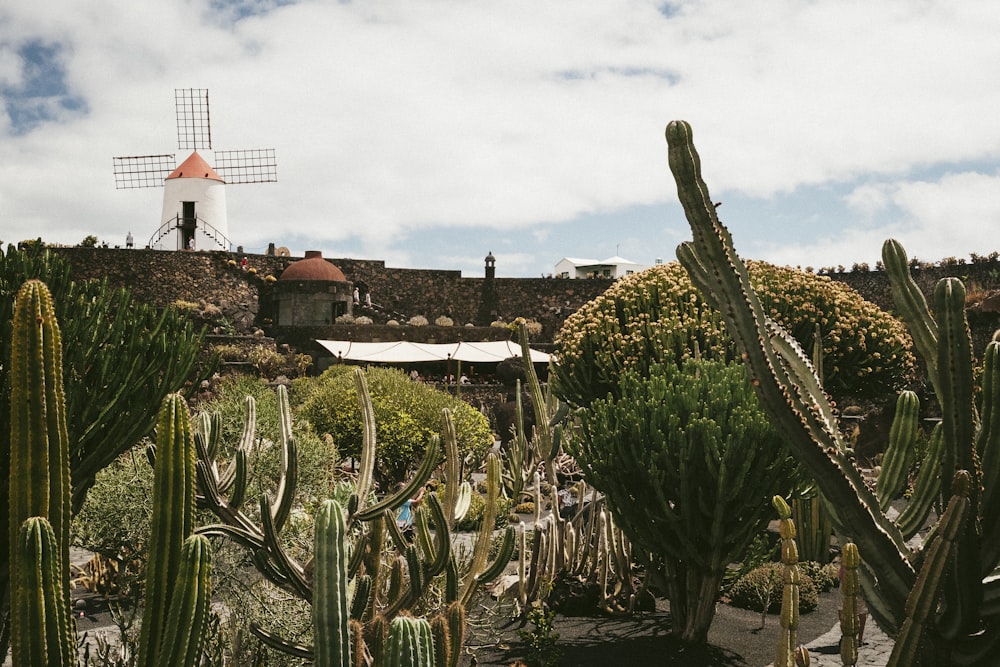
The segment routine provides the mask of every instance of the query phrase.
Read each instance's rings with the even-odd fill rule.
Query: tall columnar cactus
[[[917,580],[917,571],[927,554],[907,546],[903,529],[880,510],[878,498],[866,484],[838,430],[837,415],[801,349],[767,317],[749,281],[745,266],[734,250],[730,233],[719,221],[701,173],[700,159],[693,145],[690,124],[674,120],[666,129],[670,166],[695,240],[681,245],[676,253],[700,290],[717,306],[754,379],[754,386],[766,410],[783,433],[795,458],[809,471],[824,495],[838,534],[851,536],[865,556],[860,569],[861,582],[872,617],[889,634],[898,635],[907,616],[907,599]],[[1000,525],[983,521],[984,516],[996,516],[998,487],[995,469],[982,473],[979,461],[998,460],[998,431],[992,414],[1000,403],[1000,391],[995,368],[988,370],[982,384],[983,413],[991,416],[980,420],[975,410],[970,340],[964,314],[964,290],[959,280],[946,278],[936,285],[934,316],[905,272],[906,256],[897,242],[886,241],[882,257],[896,294],[897,304],[928,367],[928,374],[941,404],[940,453],[930,475],[940,478],[940,489],[949,489],[955,475],[964,469],[971,478],[969,506],[941,581],[942,598],[935,622],[922,625],[922,638],[932,650],[920,653],[944,664],[988,664],[1000,640],[1000,580],[990,574],[1000,563]],[[910,504],[928,506],[928,487],[918,480]],[[998,352],[988,348],[986,358]]]
[[[795,525],[791,517],[791,511],[784,499],[775,495],[771,502],[779,515],[780,556],[783,567],[783,589],[780,618],[781,629],[779,633],[778,645],[774,667],[795,667],[795,655],[797,647],[797,630],[799,622],[799,588],[800,574],[798,568],[798,554],[795,540],[796,532]]]
[[[18,593],[19,608],[16,616],[18,631],[14,645],[13,662],[19,665],[43,665],[68,667],[75,664],[73,633],[65,598],[66,588],[61,581],[60,546],[48,521],[42,517],[31,517],[22,524],[16,546],[21,556],[16,573],[15,589]]]
[[[97,473],[152,430],[163,395],[181,388],[192,376],[200,355],[203,333],[195,330],[189,318],[173,309],[161,310],[149,304],[137,303],[126,289],[111,289],[106,282],[70,280],[68,263],[44,248],[22,252],[10,245],[6,253],[0,252],[0,405],[0,443],[7,443],[10,432],[7,391],[11,384],[11,367],[7,362],[12,349],[13,312],[18,288],[29,279],[41,279],[51,292],[63,339],[74,342],[63,350],[65,418],[68,427],[72,510],[78,512]],[[6,653],[10,629],[7,622],[9,537],[20,527],[7,525],[7,513],[0,513],[0,640],[0,656]],[[6,447],[0,447],[0,498],[9,498],[10,461]],[[210,364],[202,368],[203,378],[214,372]],[[197,379],[189,386],[198,387]],[[60,529],[54,525],[61,541]]]
[[[22,527],[10,559],[13,577],[12,608],[18,610],[13,619],[13,664],[71,664],[75,663],[74,644],[69,624],[68,527],[70,514],[68,437],[63,411],[60,334],[46,287],[37,281],[28,281],[19,293],[12,345],[11,374],[11,487],[8,522]],[[194,461],[184,398],[174,395],[165,399],[158,430],[158,457],[154,496],[154,527],[140,655],[147,656],[148,664],[188,667],[197,664],[209,611],[209,561],[207,540],[195,536],[180,544],[192,528]],[[176,548],[163,535],[181,534]]]
[[[195,456],[186,403],[180,394],[171,394],[164,398],[159,415],[155,451],[153,503],[147,572],[145,582],[145,604],[140,638],[139,665],[157,666],[167,655],[176,655],[178,628],[171,625],[172,619],[184,623],[185,634],[194,638],[194,645],[187,645],[177,664],[192,664],[183,660],[197,658],[208,612],[208,571],[209,561],[207,540],[199,537],[186,542],[192,534],[195,502]]]
[[[856,544],[849,542],[843,546],[841,557],[842,571],[840,586],[841,599],[840,620],[841,635],[840,646],[841,663],[847,667],[852,667],[857,664],[860,629],[861,592],[859,570],[860,562],[860,555]]]
[[[61,608],[69,610],[69,546],[70,500],[69,450],[62,379],[61,335],[50,293],[41,281],[31,280],[22,285],[17,297],[11,345],[10,459],[11,463],[7,543],[13,583],[10,595],[11,610],[28,609],[27,591],[18,584],[18,572],[34,567],[18,544],[18,532],[29,517],[44,517],[52,527],[57,553],[51,555],[51,565],[55,570]],[[20,664],[29,664],[22,655],[36,630],[25,625],[25,616],[14,612],[11,619],[14,660]]]
[[[959,471],[954,478],[953,495],[926,552],[917,580],[908,598],[906,608],[906,618],[894,645],[887,667],[904,667],[916,664],[925,625],[929,622],[939,600],[941,580],[950,561],[970,503],[969,498],[971,480],[967,472]],[[994,660],[996,656],[989,656],[990,660]]]
[[[320,507],[315,526],[314,582],[312,607],[315,647],[315,664],[319,667],[352,667],[352,645],[349,632],[347,553],[346,555],[346,525],[342,508],[335,500],[326,500]]]

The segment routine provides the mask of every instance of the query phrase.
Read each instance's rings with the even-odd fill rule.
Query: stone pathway
[[[865,630],[865,643],[859,648],[858,667],[885,667],[892,651],[894,643],[892,639],[886,635],[873,623],[869,620]],[[825,634],[815,639],[807,645],[810,655],[810,667],[842,667],[839,651],[839,644],[841,636],[839,624]]]

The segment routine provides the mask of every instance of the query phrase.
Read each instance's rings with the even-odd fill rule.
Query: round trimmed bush
[[[565,401],[585,408],[595,399],[619,395],[617,381],[624,370],[633,370],[646,378],[652,364],[666,362],[677,364],[697,354],[706,359],[734,360],[737,353],[718,312],[706,303],[679,263],[663,264],[616,281],[605,293],[586,304],[567,319],[555,340],[559,363],[555,366],[554,391]],[[817,325],[822,335],[824,388],[835,398],[879,398],[893,394],[909,380],[914,366],[911,340],[902,324],[846,286],[827,277],[756,261],[747,261],[750,277],[768,315],[788,330],[811,358]]]
[[[734,606],[759,612],[764,611],[764,603],[768,604],[767,613],[776,613],[780,611],[783,587],[783,565],[779,563],[769,563],[752,570],[735,582],[730,591],[731,602]],[[818,592],[812,579],[800,568],[799,597],[799,613],[807,613],[815,610],[819,602]]]
[[[410,470],[421,460],[432,436],[441,434],[444,425],[442,411],[446,408],[450,411],[457,437],[460,456],[471,458],[473,469],[484,459],[494,442],[487,418],[472,406],[446,392],[437,390],[427,384],[414,382],[401,370],[385,368],[367,368],[365,372],[375,414],[377,450],[376,477],[385,490],[406,478]],[[360,456],[362,444],[362,418],[351,366],[335,365],[316,378],[302,378],[293,385],[293,392],[303,397],[296,413],[311,424],[316,432],[330,434],[342,456]]]

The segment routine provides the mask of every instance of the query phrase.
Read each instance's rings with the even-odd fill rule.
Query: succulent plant
[[[946,536],[953,553],[937,577],[928,577],[919,588],[919,600],[940,599],[934,623],[926,622],[907,603],[931,554],[929,550],[908,547],[903,528],[880,510],[876,494],[864,481],[838,428],[838,416],[806,356],[782,328],[767,316],[726,228],[719,221],[702,174],[689,123],[674,120],[666,128],[670,167],[678,187],[678,195],[693,233],[693,241],[681,245],[676,252],[695,284],[720,312],[754,380],[754,387],[774,422],[784,432],[792,455],[808,470],[820,488],[838,534],[853,539],[861,553],[860,580],[871,615],[883,630],[903,643],[922,642],[927,648],[914,656],[928,664],[991,664],[1000,638],[1000,581],[992,574],[1000,563],[1000,522],[986,520],[1000,512],[1000,492],[996,470],[984,467],[980,462],[997,460],[1000,435],[993,416],[1000,401],[997,363],[998,343],[990,343],[985,353],[980,413],[976,408],[971,346],[964,310],[965,291],[960,279],[945,278],[935,286],[933,315],[909,275],[905,251],[892,239],[883,245],[883,262],[892,282],[896,304],[927,367],[927,374],[941,405],[940,454],[927,465],[940,481],[940,491],[916,487],[910,504],[923,507],[935,501],[968,504],[968,510],[949,521],[962,523],[955,531],[942,518],[931,530]],[[961,479],[967,475],[971,482],[964,491]]]

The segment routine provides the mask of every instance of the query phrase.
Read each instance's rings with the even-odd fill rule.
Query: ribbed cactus
[[[18,664],[34,664],[24,657],[30,642],[37,641],[37,628],[25,625],[26,618],[17,610],[26,609],[30,603],[26,596],[37,594],[25,590],[19,583],[22,579],[18,573],[38,567],[37,563],[26,560],[27,556],[18,543],[18,535],[23,523],[31,517],[44,517],[51,526],[56,553],[49,555],[49,564],[58,587],[50,594],[59,598],[64,614],[69,610],[69,546],[70,500],[69,450],[62,379],[61,335],[50,294],[46,286],[38,280],[25,282],[18,293],[12,332],[10,370],[11,391],[10,416],[10,482],[7,541],[12,584],[10,598],[13,659]],[[58,634],[44,638],[47,643],[65,641],[60,634],[65,628],[51,627]],[[31,536],[37,536],[38,527],[31,531]]]
[[[175,615],[189,625],[188,633],[197,640],[183,654],[196,659],[208,610],[200,599],[207,595],[208,581],[202,570],[208,566],[207,543],[202,537],[189,546],[184,543],[192,534],[195,503],[195,455],[186,402],[180,394],[170,394],[164,398],[158,418],[155,454],[153,502],[147,571],[144,588],[145,604],[141,629],[138,665],[153,667],[177,649],[170,637],[176,637],[177,629],[170,626],[171,615]],[[187,579],[185,588],[181,588],[182,572]]]
[[[946,569],[950,562],[970,504],[969,498],[971,479],[967,472],[961,470],[954,476],[953,495],[928,547],[915,584],[908,598],[905,611],[906,618],[896,639],[887,667],[907,667],[918,662],[917,658],[925,625],[930,622],[940,596],[940,588]],[[994,663],[996,656],[990,655],[989,660]]]
[[[838,533],[851,536],[864,556],[859,575],[871,616],[891,636],[899,633],[907,616],[907,600],[926,552],[908,548],[903,527],[880,511],[878,498],[866,484],[840,434],[836,413],[803,352],[766,315],[749,281],[745,266],[734,250],[730,233],[719,221],[701,173],[700,159],[693,145],[690,124],[674,120],[666,129],[670,166],[695,240],[681,245],[676,253],[695,283],[718,308],[753,377],[756,390],[773,421],[783,433],[794,457],[807,469],[823,493]],[[925,470],[938,479],[937,489],[949,489],[953,478],[964,469],[971,477],[968,510],[943,576],[941,605],[935,622],[922,625],[922,637],[941,664],[990,664],[1000,639],[1000,580],[990,575],[1000,563],[1000,522],[982,520],[998,513],[996,469],[981,473],[979,461],[998,461],[998,432],[992,416],[1000,402],[1000,385],[993,374],[982,381],[983,414],[991,418],[979,419],[975,406],[970,340],[964,314],[964,290],[959,280],[946,278],[936,285],[934,316],[906,272],[906,256],[897,242],[888,241],[883,248],[883,260],[893,285],[897,304],[928,367],[928,375],[941,405],[942,419],[939,434],[931,434],[931,448],[941,447],[923,466],[909,505],[926,509],[941,493],[929,499],[930,479],[921,479]],[[910,530],[923,510],[907,519]],[[987,359],[997,351],[987,349]]]
[[[68,436],[63,411],[60,334],[46,287],[37,281],[28,281],[19,295],[15,317],[11,367],[11,488],[8,521],[22,527],[10,560],[14,582],[12,598],[14,664],[75,664],[75,647],[69,624],[68,529],[70,513]],[[193,537],[182,543],[191,531],[194,500],[194,458],[184,399],[174,394],[164,401],[159,423],[154,498],[154,516],[140,652],[147,664],[187,667],[197,664],[209,612],[209,560],[207,539]]]
[[[840,593],[841,597],[840,622],[841,633],[840,652],[842,663],[846,667],[852,667],[857,664],[860,632],[861,589],[859,572],[860,556],[857,546],[853,542],[849,542],[842,547],[841,559],[842,573],[840,580]]]
[[[798,568],[798,554],[795,540],[796,532],[795,525],[791,517],[791,510],[785,500],[779,496],[774,496],[772,503],[779,516],[780,554],[783,576],[783,589],[780,616],[781,629],[778,634],[778,645],[774,667],[795,667],[795,656],[797,645],[797,632],[799,621],[799,588],[800,574]]]
[[[877,479],[876,488],[880,509],[885,512],[891,503],[906,486],[911,468],[915,458],[915,450],[919,427],[919,399],[915,393],[907,390],[900,393],[897,399],[895,413],[882,460],[881,471]]]
[[[193,667],[202,664],[202,651],[211,612],[211,549],[209,541],[204,536],[192,535],[184,541],[179,559],[180,567],[169,609],[157,665],[176,667]]]
[[[315,664],[319,667],[352,667],[352,646],[349,631],[347,557],[346,550],[346,525],[342,508],[335,500],[323,501],[316,518],[315,533],[313,600],[312,608],[315,646]]]
[[[413,542],[404,537],[394,521],[395,510],[424,486],[440,462],[441,438],[433,438],[418,469],[400,489],[377,502],[370,502],[373,469],[377,453],[374,413],[363,373],[354,374],[364,423],[362,456],[357,484],[344,509],[332,501],[323,502],[318,517],[311,569],[295,560],[283,547],[277,519],[293,504],[297,461],[286,389],[279,386],[279,415],[282,425],[278,499],[259,498],[260,524],[231,501],[246,496],[244,462],[222,467],[215,458],[216,420],[202,416],[196,436],[199,501],[224,522],[198,529],[200,534],[228,537],[249,550],[259,571],[268,581],[313,604],[314,646],[293,643],[254,625],[250,630],[267,645],[299,657],[314,659],[318,664],[358,664],[359,657],[371,652],[378,665],[386,651],[382,636],[387,623],[415,609],[432,609],[442,602],[436,593],[443,589],[449,635],[449,645],[438,650],[451,663],[461,651],[465,606],[480,585],[497,577],[509,561],[514,549],[514,527],[507,529],[498,555],[491,563],[488,557],[500,487],[499,463],[493,454],[488,462],[486,515],[471,561],[459,571],[459,557],[452,548],[451,527],[468,506],[469,486],[459,481],[458,449],[448,410],[441,415],[448,482],[458,493],[446,493],[443,504],[436,494],[428,494],[415,513]],[[254,442],[255,420],[247,418],[240,443]],[[349,585],[354,586],[354,598],[348,598]]]
[[[75,666],[75,646],[66,598],[66,589],[61,580],[60,546],[48,521],[42,517],[31,517],[23,523],[15,547],[20,552],[14,588],[18,593],[18,603],[15,626],[16,630],[12,663],[19,665]]]
[[[431,627],[427,620],[408,616],[400,616],[392,620],[390,625],[387,652],[384,663],[386,667],[434,667],[434,647]]]
[[[180,389],[191,377],[199,358],[203,333],[196,332],[189,318],[171,309],[161,310],[149,304],[137,303],[128,290],[112,288],[96,281],[74,282],[69,277],[69,264],[44,248],[24,252],[10,245],[6,253],[0,252],[0,405],[0,442],[7,443],[10,432],[7,391],[11,384],[12,319],[18,286],[29,279],[41,279],[50,288],[63,339],[73,342],[62,353],[65,384],[65,418],[69,439],[72,511],[78,512],[98,472],[152,431],[161,399],[166,393]],[[10,542],[19,525],[8,526],[6,513],[0,513],[0,655],[5,654],[9,637],[8,610],[8,562]],[[9,498],[10,461],[5,447],[0,452],[0,498]],[[198,387],[198,381],[215,371],[209,364],[189,386]],[[53,524],[61,543],[60,528]]]

